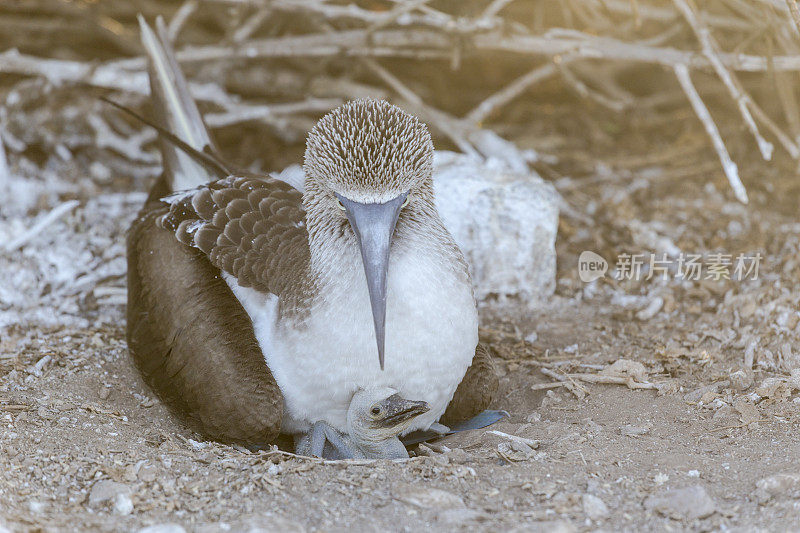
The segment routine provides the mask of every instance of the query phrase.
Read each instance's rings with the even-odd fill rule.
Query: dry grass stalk
[[[675,65],[674,70],[680,84],[687,96],[696,114],[702,123],[720,159],[724,171],[737,199],[743,203],[748,203],[748,196],[739,176],[737,165],[731,159],[724,142],[710,113],[700,97],[691,79],[688,68],[684,65]]]

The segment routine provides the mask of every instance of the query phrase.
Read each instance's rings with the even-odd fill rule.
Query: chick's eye
[[[376,406],[373,406],[371,409],[371,413],[374,415],[378,415],[382,412],[381,411],[380,407]]]
[[[343,211],[345,211],[345,207],[341,201],[337,199],[337,204],[339,209]]]
[[[401,208],[403,208],[407,206],[409,204],[410,200],[407,196],[406,198],[402,205],[401,204]]]

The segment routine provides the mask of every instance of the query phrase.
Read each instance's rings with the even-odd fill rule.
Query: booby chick
[[[461,252],[443,224],[435,208],[432,176],[433,147],[427,127],[413,116],[384,101],[366,99],[351,101],[324,116],[307,137],[304,191],[271,177],[237,170],[222,162],[198,111],[166,37],[165,25],[158,20],[157,35],[141,20],[142,36],[147,52],[153,104],[158,112],[165,168],[128,235],[128,346],[144,379],[173,410],[210,438],[254,445],[272,443],[280,433],[305,433],[321,420],[345,434],[352,390],[391,387],[403,397],[427,402],[430,410],[414,417],[402,431],[427,430],[442,417],[444,423],[471,417],[487,407],[499,383],[489,353],[478,344],[478,318],[468,269]]]
[[[370,388],[359,390],[354,394],[347,412],[347,424],[345,433],[341,433],[323,421],[318,421],[308,433],[297,439],[296,452],[301,455],[317,456],[327,459],[392,459],[409,458],[408,452],[398,436],[412,423],[413,419],[429,411],[429,405],[423,401],[414,401],[403,398],[392,388]]]

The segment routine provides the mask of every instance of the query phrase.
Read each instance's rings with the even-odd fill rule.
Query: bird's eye
[[[409,204],[410,200],[407,196],[406,198],[402,205],[401,204],[401,208],[403,208],[407,206]]]
[[[371,409],[371,414],[375,416],[379,415],[381,412],[381,408],[378,406],[373,406]]]
[[[339,200],[337,199],[338,208],[343,211],[345,211],[345,207],[343,203]]]

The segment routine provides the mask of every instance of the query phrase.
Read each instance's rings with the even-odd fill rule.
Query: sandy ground
[[[800,474],[795,459],[799,451],[794,348],[797,336],[796,239],[783,238],[794,226],[778,210],[756,207],[747,212],[714,189],[705,188],[702,210],[716,212],[713,225],[699,219],[672,236],[667,229],[660,235],[688,248],[680,235],[701,235],[700,246],[716,239],[730,246],[730,218],[742,227],[736,238],[767,253],[760,281],[687,282],[654,280],[634,286],[608,279],[584,285],[575,272],[576,252],[589,241],[602,253],[604,244],[566,216],[558,249],[561,269],[557,294],[533,311],[505,310],[485,319],[482,337],[492,348],[504,378],[496,407],[509,410],[511,417],[488,430],[453,436],[421,449],[409,461],[325,464],[275,451],[257,453],[205,441],[175,420],[142,383],[129,359],[124,340],[124,231],[143,194],[108,191],[91,200],[76,192],[80,204],[17,251],[0,256],[5,301],[0,359],[0,524],[12,531],[134,530],[153,525],[175,524],[189,531],[320,531],[427,530],[592,531],[793,529],[800,518]],[[623,384],[593,384],[570,378],[568,387],[539,388],[567,373],[630,377],[631,387],[652,384],[655,389],[635,390]],[[689,219],[695,209],[689,202],[665,216]],[[629,373],[614,373],[608,365],[622,359]],[[603,206],[609,220],[616,204],[610,200]]]
[[[544,381],[533,359],[504,363],[503,394],[497,404],[513,415],[491,429],[535,441],[518,444],[506,437],[482,431],[446,438],[408,461],[326,464],[276,453],[252,453],[206,441],[183,428],[145,389],[126,353],[119,309],[120,326],[55,331],[24,348],[24,358],[33,362],[49,355],[53,358],[40,368],[22,365],[2,377],[1,515],[11,531],[130,530],[153,524],[175,523],[194,531],[245,531],[259,523],[269,531],[453,530],[458,529],[531,531],[570,530],[742,530],[791,528],[800,518],[795,496],[800,487],[795,458],[800,451],[795,404],[759,405],[757,419],[747,426],[745,415],[731,407],[709,408],[687,399],[689,387],[663,393],[611,385],[586,385],[588,394],[581,401],[568,392],[531,391],[531,384]],[[564,330],[573,330],[568,341],[579,345],[573,360],[604,361],[607,355],[587,355],[609,340],[617,344],[602,351],[616,355],[623,341],[628,347],[635,343],[602,333],[610,329],[608,316],[561,299],[538,316],[540,344],[561,344]],[[731,405],[736,394],[722,387],[718,397]],[[678,490],[697,487],[702,493],[685,500]],[[771,484],[760,480],[780,473],[793,474]]]

